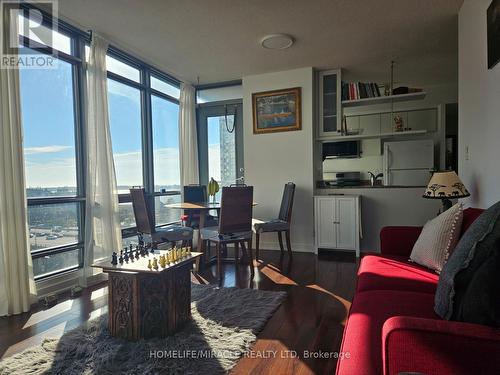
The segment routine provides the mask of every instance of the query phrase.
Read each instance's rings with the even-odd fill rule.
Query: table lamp
[[[457,175],[455,171],[444,171],[440,172],[435,172],[432,176],[429,182],[423,197],[429,199],[442,199],[442,213],[452,206],[450,199],[462,198],[470,196],[470,194]]]

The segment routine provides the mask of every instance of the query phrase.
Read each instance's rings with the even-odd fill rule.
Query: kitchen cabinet
[[[340,68],[336,70],[323,71],[318,74],[319,86],[318,99],[319,105],[319,122],[318,136],[321,137],[336,135],[340,135],[340,131],[342,118],[341,103],[341,73]]]
[[[320,249],[337,249],[342,250],[355,251],[358,258],[360,254],[360,196],[338,195],[340,196],[315,196],[315,248],[316,252]]]

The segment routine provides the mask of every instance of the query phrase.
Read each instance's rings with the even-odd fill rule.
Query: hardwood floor
[[[292,261],[286,255],[281,259],[279,251],[261,251],[261,260],[255,263],[255,276],[251,281],[249,268],[242,265],[237,267],[232,263],[224,264],[222,286],[286,291],[288,294],[286,299],[267,323],[249,354],[241,359],[233,370],[231,374],[334,374],[336,365],[336,359],[307,358],[307,354],[318,355],[339,351],[345,321],[355,287],[355,278],[358,264],[354,256],[340,254],[316,255],[295,252]],[[58,304],[48,309],[35,307],[32,312],[7,318],[0,318],[0,357],[7,357],[39,343],[46,337],[58,337],[86,321],[107,312],[107,288],[104,283],[84,290],[80,297],[71,300],[70,295],[60,296]],[[193,282],[217,284],[215,276],[216,266],[204,270],[196,277],[192,276]]]

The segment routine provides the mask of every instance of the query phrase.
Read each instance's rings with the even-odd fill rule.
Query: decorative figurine
[[[396,132],[400,132],[404,131],[403,120],[404,119],[400,116],[398,115],[394,117],[394,131]]]
[[[112,257],[111,264],[113,265],[117,265],[118,263],[117,253],[115,252],[112,253]]]
[[[154,256],[152,265],[153,269],[158,270],[159,266],[158,268],[158,262],[156,256],[155,258]]]
[[[150,260],[149,258],[147,267],[151,270],[152,269],[151,258]]]

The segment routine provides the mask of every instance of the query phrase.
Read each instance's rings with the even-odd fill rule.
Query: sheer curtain
[[[121,249],[121,232],[118,211],[118,197],[110,131],[108,111],[106,56],[108,41],[93,33],[91,43],[89,61],[87,65],[87,113],[86,134],[87,138],[86,203],[85,250],[83,286],[87,284],[87,278],[93,274],[90,265],[97,259],[111,256],[112,252]]]
[[[28,236],[27,219],[27,205],[24,174],[24,163],[22,129],[20,105],[19,70],[5,68],[0,70],[0,316],[22,313],[28,311],[36,293]],[[0,15],[0,22],[1,36],[6,46],[9,41],[9,25],[5,18],[6,15]],[[13,24],[10,29],[17,31],[17,25]]]
[[[195,97],[195,90],[193,86],[181,82],[179,117],[180,147],[180,156],[181,182],[182,186],[199,183],[198,155],[197,140],[196,118]]]

